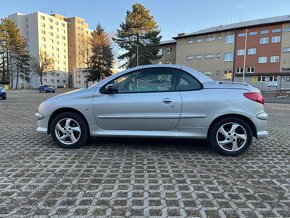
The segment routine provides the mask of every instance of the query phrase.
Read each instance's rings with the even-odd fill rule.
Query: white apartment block
[[[27,15],[16,13],[8,16],[8,18],[14,21],[14,22],[28,42],[28,49],[31,56],[38,57],[40,52],[44,52],[50,56],[54,59],[54,69],[46,74],[43,78],[43,83],[57,87],[67,86],[68,80],[68,43],[67,22],[50,15],[44,13],[38,12],[27,14]],[[31,81],[26,85],[24,81],[20,81],[20,84],[24,87],[32,87],[36,88],[40,85],[39,76],[35,75],[35,73],[31,71]]]
[[[86,68],[73,68],[72,77],[73,77],[72,80],[72,86],[75,88],[84,88],[86,87],[86,81],[89,74],[90,73],[86,71]],[[94,84],[93,82],[88,82],[88,84],[87,85],[90,86]]]

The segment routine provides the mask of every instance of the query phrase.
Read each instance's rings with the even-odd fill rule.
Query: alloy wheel
[[[247,142],[247,133],[244,127],[241,125],[235,122],[228,122],[230,123],[223,124],[218,130],[216,134],[216,139],[219,146],[223,149],[227,151],[237,151],[243,148],[244,146]]]
[[[57,139],[62,143],[66,145],[71,145],[76,143],[79,139],[81,135],[81,129],[79,124],[78,123],[78,122],[71,118],[64,118],[57,122],[57,123],[55,126],[55,134]]]

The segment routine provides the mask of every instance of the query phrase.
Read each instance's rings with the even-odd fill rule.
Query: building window
[[[63,46],[66,46],[66,43],[62,43]]]
[[[264,82],[266,80],[265,76],[259,76],[258,78],[258,82]]]
[[[240,37],[245,37],[246,35],[246,33],[241,33],[237,35]]]
[[[281,39],[281,37],[279,36],[273,36],[272,39],[272,43],[280,43]]]
[[[270,82],[277,81],[277,76],[270,76],[269,80]]]
[[[255,55],[256,53],[256,48],[249,48],[248,51],[248,55]]]
[[[172,48],[170,47],[171,48],[167,48],[167,54],[172,54]]]
[[[285,27],[284,30],[286,32],[290,32],[290,27]]]
[[[67,38],[64,36],[62,36],[62,39],[65,40]]]
[[[267,63],[267,57],[259,57],[258,59],[258,63]]]
[[[279,28],[278,29],[274,29],[273,28],[272,33],[277,33],[281,32],[281,29]]]
[[[44,34],[46,33],[45,30],[41,30],[41,33]]]
[[[247,67],[247,73],[254,73],[255,72],[255,68],[253,67]]]
[[[49,22],[53,22],[53,19],[49,18]]]
[[[65,27],[65,25],[66,24],[62,23],[62,27]]]
[[[45,37],[41,37],[41,40],[45,42],[46,40],[46,38]]]
[[[161,56],[163,53],[163,49],[161,47],[158,51],[158,55]]]
[[[222,54],[221,53],[217,53],[217,58],[221,58]]]
[[[52,57],[54,56],[54,53],[52,53],[48,54]]]
[[[45,46],[47,45],[43,44],[40,46],[44,49],[47,47]]]
[[[208,54],[204,55],[204,58],[207,59],[213,59],[214,57],[214,55],[212,54]]]
[[[270,33],[269,32],[269,30],[261,30],[260,33],[261,35],[266,34]]]
[[[189,55],[191,56],[187,56],[187,60],[193,60],[193,56]]]
[[[188,41],[188,44],[192,44],[193,42],[192,38],[191,40],[190,38]]]
[[[41,27],[45,27],[45,23],[41,23]]]
[[[255,31],[251,31],[253,32],[249,32],[249,34],[250,36],[255,35],[257,35],[257,32]]]
[[[172,64],[174,62],[171,60],[167,60],[166,63],[168,64]]]
[[[226,38],[226,44],[230,44],[234,43],[235,39],[234,35],[227,35]]]
[[[209,37],[205,39],[206,42],[213,41],[216,39],[213,37]]]
[[[195,58],[197,60],[201,60],[202,59],[202,55],[196,55]]]
[[[283,49],[283,53],[287,53],[290,52],[290,47],[284,47]]]
[[[260,44],[268,44],[268,37],[262,37],[264,38],[260,38]]]
[[[232,62],[233,60],[233,53],[231,52],[227,52],[229,53],[225,53],[224,60],[226,62]]]
[[[275,63],[279,62],[279,56],[271,56],[270,59],[270,63]]]
[[[65,34],[65,30],[60,31],[64,34]]]
[[[198,40],[197,38],[197,43],[200,43],[204,41],[202,40],[204,39],[200,38]]]
[[[48,34],[51,36],[53,36],[53,33],[51,32]]]
[[[55,48],[52,46],[48,47],[52,50]]]
[[[45,20],[45,16],[41,16],[41,20]]]
[[[237,52],[237,56],[241,56],[245,55],[245,49],[238,49]]]
[[[50,29],[53,30],[53,26],[51,25],[50,24]]]
[[[63,49],[64,54],[66,51],[66,49]]]
[[[237,69],[236,67],[236,73],[243,73],[243,68],[242,67],[238,67]]]

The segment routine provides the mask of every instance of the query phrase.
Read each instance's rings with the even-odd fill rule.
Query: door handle
[[[172,103],[172,100],[168,98],[164,98],[166,99],[163,99],[163,103],[165,104],[169,104]]]

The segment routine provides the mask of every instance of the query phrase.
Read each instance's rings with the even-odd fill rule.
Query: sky
[[[222,25],[249,20],[284,15],[290,15],[290,0],[203,0],[201,1],[195,0],[107,0],[2,0],[0,10],[0,19],[9,15],[17,12],[25,14],[38,11],[50,14],[55,13],[62,14],[68,17],[77,16],[85,19],[91,29],[94,29],[97,23],[100,23],[108,33],[114,33],[119,27],[120,23],[124,21],[126,15],[126,11],[131,10],[133,3],[141,3],[150,11],[161,30],[162,40],[168,40],[180,33],[189,33],[210,27]]]

